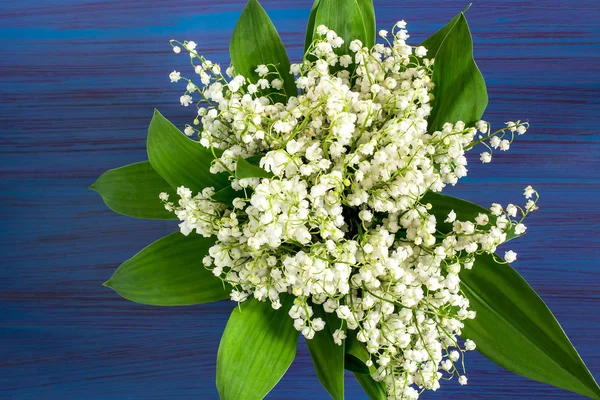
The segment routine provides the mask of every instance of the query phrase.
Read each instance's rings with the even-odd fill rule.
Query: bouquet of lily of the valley
[[[514,251],[496,250],[506,242],[526,232],[524,218],[537,209],[538,193],[530,186],[524,188],[522,205],[492,204],[489,209],[440,193],[467,174],[465,152],[479,146],[481,162],[490,162],[493,152],[508,150],[516,136],[526,133],[528,122],[508,122],[497,131],[481,118],[487,103],[485,82],[473,59],[471,35],[463,12],[419,46],[410,45],[404,20],[377,34],[372,0],[316,0],[308,20],[304,57],[291,64],[276,29],[257,0],[249,0],[234,30],[230,48],[231,64],[226,70],[199,54],[194,41],[170,41],[175,53],[188,53],[195,79],[173,70],[169,80],[187,84],[180,104],[198,108],[194,121],[184,127],[184,134],[156,111],[150,124],[147,143],[149,160],[105,172],[92,187],[114,211],[135,217],[180,220],[179,231],[157,241],[121,265],[106,284],[127,299],[144,304],[168,306],[192,305],[227,299],[237,302],[221,339],[216,365],[218,393],[223,400],[252,400],[265,398],[293,362],[300,333],[306,340],[318,378],[333,399],[344,399],[344,369],[350,370],[371,399],[417,399],[425,390],[438,390],[444,381],[454,377],[465,386],[465,353],[476,348],[488,358],[513,372],[599,400],[600,389],[547,306],[509,264],[518,258]]]

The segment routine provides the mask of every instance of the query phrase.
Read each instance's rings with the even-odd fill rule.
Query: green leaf
[[[364,364],[368,360],[370,359],[370,355],[367,350],[364,343],[360,342],[357,338],[357,334],[356,330],[347,330],[347,338],[345,342],[345,350],[346,354],[351,356],[355,359],[358,360]],[[368,370],[364,373],[369,373],[368,367],[364,366]]]
[[[357,380],[370,399],[375,400],[387,400],[386,387],[384,383],[375,381],[370,374],[375,372],[375,366],[367,367],[365,363],[370,359],[370,355],[367,350],[364,343],[360,342],[356,337],[357,333],[355,330],[348,330],[346,342],[346,359],[351,364],[346,364],[346,368],[352,371]]]
[[[374,373],[376,369],[372,366],[368,368],[365,364],[371,357],[364,344],[357,339],[357,330],[347,330],[347,337],[345,343],[345,350],[346,354],[345,359],[346,364],[345,367],[350,371],[363,374],[367,374]]]
[[[242,158],[238,158],[237,163],[235,174],[237,179],[252,178],[269,178],[274,177],[272,173],[268,172],[252,163]]]
[[[473,44],[467,21],[462,12],[447,25],[423,43],[428,49],[428,56],[435,58],[432,81],[436,84],[434,91],[435,99],[432,105],[432,111],[428,121],[430,131],[440,130],[445,122],[455,123],[460,120],[466,124],[471,125],[480,120],[489,100],[484,79],[473,59]]]
[[[258,166],[263,156],[262,154],[258,154],[247,158],[248,159],[239,158],[237,164],[235,174],[237,179],[248,178],[269,178],[273,176],[273,174],[269,173]],[[212,199],[230,205],[232,205],[233,200],[238,197],[245,198],[246,194],[243,190],[239,191],[234,190],[230,185],[213,194]]]
[[[366,364],[354,356],[350,354],[346,353],[344,360],[344,367],[348,370],[356,373],[365,374],[369,374],[369,368],[365,365]]]
[[[473,269],[461,271],[462,290],[470,301],[472,309],[477,312],[477,318],[466,321],[462,337],[474,340],[481,352],[493,361],[510,370],[535,380],[544,382],[582,394],[584,390],[591,393],[598,388],[590,374],[549,309],[522,277],[509,264],[498,264],[491,255],[481,255],[476,257]],[[495,224],[496,217],[487,210],[471,202],[429,191],[421,200],[422,204],[431,203],[433,208],[428,212],[436,216],[438,230],[447,233],[452,229],[452,225],[443,222],[450,210],[454,210],[460,221],[473,221],[479,213],[486,213],[490,218],[490,223]],[[507,240],[516,236],[512,230],[507,233]],[[590,389],[584,389],[582,385],[588,385]]]
[[[177,219],[173,213],[167,211],[158,196],[162,191],[176,198],[176,191],[162,178],[156,173],[148,161],[144,161],[109,170],[102,174],[90,188],[98,193],[109,208],[118,213],[137,218],[156,219]]]
[[[342,323],[336,315],[331,313],[326,313],[321,305],[313,304],[312,306],[314,313],[313,318],[321,318],[327,324],[323,330],[316,333],[313,339],[306,341],[315,369],[317,376],[324,387],[334,400],[344,399],[344,340],[341,345],[335,344],[332,336],[334,332],[342,327]]]
[[[362,14],[366,37],[366,42],[363,43],[366,47],[371,48],[375,44],[376,38],[376,20],[374,7],[373,0],[357,0],[360,9]]]
[[[370,46],[371,35],[367,33],[363,16],[363,12],[357,0],[317,0],[313,7],[307,28],[305,47],[309,46],[316,33],[316,28],[320,25],[324,25],[333,30],[344,39],[344,43],[341,48],[335,50],[337,54],[350,54],[349,47],[351,40],[360,39],[364,46]],[[361,7],[369,14],[367,0],[359,0],[366,3]],[[368,25],[371,25],[371,16],[367,14]]]
[[[307,24],[305,35],[305,41],[304,52],[306,53],[309,47],[313,40],[315,29],[315,20],[318,7],[321,0],[315,0],[312,7]]]
[[[447,217],[449,212],[453,210],[456,214],[457,220],[474,222],[478,214],[482,213],[489,216],[490,226],[496,223],[497,217],[488,210],[474,203],[458,198],[428,191],[421,200],[422,205],[429,203],[433,206],[428,212],[436,217],[436,225],[438,230],[444,233],[448,233],[452,231],[453,224],[444,222]],[[517,237],[512,227],[507,233],[507,241]]]
[[[365,374],[369,375],[372,371],[373,373],[375,368],[366,366],[365,362],[371,358],[366,348],[365,344],[357,340],[357,334],[356,330],[347,330],[347,338],[345,342],[345,369],[349,370],[356,373]]]
[[[145,248],[133,257],[123,263],[104,285],[110,287],[123,297],[134,302],[151,305],[166,306],[180,306],[207,303],[228,298],[231,289],[204,267],[202,260],[208,253],[208,249],[214,244],[215,238],[205,238],[196,234],[185,236],[177,232],[160,239]]]
[[[212,197],[213,201],[214,200],[231,206],[234,199],[240,197],[244,197],[244,191],[238,191],[234,190],[231,186],[228,186],[215,193]]]
[[[455,25],[458,20],[463,13],[467,11],[469,7],[468,7],[461,13],[457,14],[453,19],[442,28],[434,34],[421,43],[421,46],[424,46],[428,51],[428,57],[435,57],[440,46],[447,35]]]
[[[596,399],[600,399],[600,388],[554,316],[543,301],[521,276],[510,265],[497,263],[492,256],[487,254],[478,256],[472,269],[461,271],[461,288],[470,302],[471,307],[477,314],[475,319],[466,321],[462,334],[462,338],[475,340],[478,350],[490,360],[511,371],[531,379],[542,382]]]
[[[156,110],[148,130],[147,148],[149,161],[156,172],[175,189],[182,185],[197,193],[206,187],[214,187],[216,191],[229,185],[228,175],[224,173],[214,174],[210,173],[210,166],[215,157],[210,149],[205,148],[197,142],[189,139]]]
[[[373,4],[373,0],[357,0],[356,2],[360,11],[364,30],[364,38],[363,45],[370,48],[375,44],[376,34],[376,27],[375,12]],[[322,0],[316,0],[313,4],[307,25],[305,37],[305,42],[304,51],[306,52],[311,43],[312,43],[315,31],[315,22],[317,14],[317,10]],[[349,37],[351,37],[350,41],[363,36],[357,36],[363,34],[359,24],[357,22],[354,27],[354,28],[358,34],[351,33]],[[340,34],[337,29],[333,28],[333,23],[338,23],[339,27],[339,21],[333,21],[330,27],[326,22],[324,25]],[[355,13],[354,6],[350,4],[343,3],[352,10],[353,15]],[[322,19],[319,21],[323,21],[326,19]],[[317,26],[324,22],[320,22]]]
[[[294,297],[286,294],[281,297],[282,307],[278,310],[274,310],[269,301],[261,302],[253,298],[245,302],[233,311],[228,322],[220,343],[217,358],[217,387],[221,400],[262,400],[278,382],[288,369],[295,357],[297,341],[299,333],[294,327],[288,312],[293,303]]]
[[[261,159],[264,157],[264,154],[259,153],[254,155],[252,155],[244,160],[254,166],[259,166],[260,164]]]
[[[280,102],[291,96],[297,96],[297,89],[293,76],[290,72],[290,63],[283,44],[277,31],[264,9],[257,0],[249,0],[240,17],[235,27],[230,44],[230,55],[235,72],[255,82],[259,79],[256,69],[258,65],[268,65],[273,64],[277,69],[284,83],[283,87],[285,95],[281,92],[273,92],[273,99]],[[273,70],[272,65],[269,70]]]
[[[357,373],[353,373],[360,385],[371,400],[387,400],[386,388],[384,383],[375,381],[370,375],[363,374]]]

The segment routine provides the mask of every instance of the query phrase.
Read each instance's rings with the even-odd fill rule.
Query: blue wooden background
[[[1,0],[0,5],[0,218],[2,225],[0,232],[0,399],[215,399],[215,361],[219,338],[232,305],[228,302],[185,308],[154,308],[129,303],[101,285],[119,264],[151,241],[177,229],[174,223],[136,220],[111,213],[88,186],[105,170],[145,159],[146,128],[155,106],[180,126],[192,119],[191,111],[177,105],[182,85],[171,85],[166,76],[174,69],[185,71],[187,55],[174,56],[167,42],[171,38],[194,40],[210,59],[226,64],[229,35],[243,6],[243,0],[182,0],[175,2],[152,0]],[[600,216],[599,205],[600,9],[598,0],[558,0],[512,1],[476,1],[468,14],[475,42],[475,55],[487,81],[491,103],[485,117],[497,126],[509,119],[530,119],[531,132],[519,138],[510,152],[497,156],[491,165],[480,165],[473,154],[469,177],[450,192],[483,204],[522,202],[522,189],[530,183],[541,192],[540,211],[529,219],[528,235],[510,245],[520,256],[515,266],[550,305],[594,375],[600,378]],[[468,355],[469,385],[461,389],[455,381],[444,384],[441,392],[425,394],[424,399],[574,399],[578,396],[504,372],[477,354]],[[398,19],[407,20],[416,45],[467,5],[466,1],[375,0],[379,28],[389,28]],[[298,59],[311,0],[263,1],[293,59]],[[304,342],[300,344],[295,364],[268,398],[284,400],[328,398],[314,376]],[[347,399],[365,399],[353,378],[347,379]]]

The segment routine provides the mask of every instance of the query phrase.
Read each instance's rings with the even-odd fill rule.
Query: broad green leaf
[[[250,162],[242,158],[238,158],[237,163],[235,174],[236,178],[240,179],[249,178],[267,178],[274,177],[272,173],[266,171],[258,166],[254,165]]]
[[[362,366],[356,369],[347,368],[352,371],[357,372],[368,374],[370,369],[365,365],[365,361],[369,360],[370,356],[365,346],[365,344],[359,341],[356,336],[358,332],[355,330],[347,330],[347,338],[345,341],[345,347],[346,359],[352,359],[351,364],[355,364],[362,363]]]
[[[339,318],[334,314],[330,313],[326,313],[321,305],[314,304],[312,306],[314,313],[313,318],[321,318],[326,324],[325,328],[315,334],[314,338],[306,341],[315,369],[317,376],[324,387],[334,400],[344,399],[344,340],[341,345],[335,344],[332,335],[338,329],[342,328],[342,324]]]
[[[261,159],[264,157],[264,154],[259,153],[254,155],[253,155],[245,159],[247,162],[254,166],[259,166],[260,164]]]
[[[371,376],[366,374],[362,374],[354,372],[353,374],[365,392],[371,400],[387,400],[386,388],[384,383],[375,381]]]
[[[435,84],[434,94],[435,98],[432,105],[432,111],[428,120],[430,132],[441,129],[444,123],[449,122],[454,123],[460,120],[469,125],[473,124],[481,118],[488,102],[487,90],[484,79],[473,59],[473,44],[467,21],[462,12],[446,26],[423,43],[428,49],[428,56],[435,58],[432,80]]]
[[[491,255],[479,255],[472,269],[461,271],[461,288],[470,302],[471,307],[477,314],[475,319],[466,321],[461,337],[475,341],[478,350],[490,360],[511,371],[531,379],[555,386],[596,399],[600,399],[600,388],[554,316],[543,301],[521,276],[510,265],[497,263]]]
[[[376,371],[373,366],[367,367],[365,363],[370,357],[365,345],[356,338],[357,331],[353,330],[347,330],[346,349],[346,360],[351,362],[350,365],[354,368],[348,368],[349,364],[346,364],[347,368],[352,371],[355,377],[369,398],[373,400],[387,400],[386,388],[384,383],[375,381],[370,374]]]
[[[123,297],[134,302],[151,305],[166,306],[182,306],[212,302],[228,298],[231,289],[204,267],[202,260],[208,253],[208,249],[213,245],[215,238],[204,238],[196,233],[185,236],[177,232],[160,239],[145,248],[133,257],[123,263],[104,285],[110,287]]]
[[[433,206],[428,212],[436,217],[436,221],[437,229],[444,233],[448,233],[452,231],[452,224],[444,222],[447,217],[449,212],[453,210],[456,214],[457,220],[474,222],[476,217],[481,213],[488,215],[490,223],[490,226],[495,225],[497,217],[492,214],[489,210],[469,201],[454,197],[428,191],[421,200],[422,205],[429,203]],[[517,236],[512,227],[507,233],[507,241],[512,239]]]
[[[366,42],[363,43],[366,47],[371,48],[375,44],[376,38],[376,21],[373,0],[357,0],[359,6],[362,14],[364,26],[365,26]]]
[[[182,186],[189,188],[194,192],[198,192],[207,187],[214,187],[216,191],[229,185],[228,175],[224,173],[214,174],[210,173],[210,166],[214,158],[212,151],[204,147],[199,143],[189,139],[170,122],[156,110],[148,129],[147,148],[149,160],[155,171],[174,188]]]
[[[461,15],[467,11],[470,7],[470,5],[462,11],[462,13],[457,14],[453,19],[442,28],[423,42],[420,44],[428,50],[428,54],[427,54],[430,58],[434,58],[441,44],[447,35],[454,26],[459,19]]]
[[[368,375],[375,370],[373,366],[369,367],[365,364],[367,360],[369,360],[370,356],[366,348],[365,344],[359,341],[356,336],[358,332],[355,330],[347,330],[347,338],[345,342],[345,369],[349,370],[355,373],[364,374]]]
[[[373,4],[373,0],[357,0],[357,4],[360,11],[363,24],[365,31],[363,45],[370,48],[375,44],[376,32],[376,28],[375,13]],[[322,0],[316,0],[313,4],[307,25],[305,37],[305,44],[304,51],[306,52],[312,41],[314,36],[315,29],[319,24],[315,25],[317,10]],[[325,23],[325,25],[332,29],[341,35],[335,28]],[[358,24],[353,28],[358,30],[360,35],[361,33]],[[356,36],[350,40],[362,37]],[[350,5],[351,9],[355,8],[351,5]]]
[[[144,161],[118,168],[109,170],[102,174],[90,188],[98,193],[109,208],[118,213],[133,217],[151,219],[177,219],[174,214],[167,211],[158,196],[162,192],[166,192],[172,197],[176,197],[176,192],[161,176],[156,173],[148,161]]]
[[[370,41],[370,37],[365,28],[365,23],[361,9],[357,0],[317,0],[320,2],[313,7],[314,13],[314,19],[310,16],[308,29],[310,29],[311,21],[313,21],[309,39],[309,33],[307,30],[307,41],[309,45],[319,25],[324,25],[333,30],[344,39],[344,43],[341,48],[335,50],[337,54],[350,54],[349,47],[351,40],[360,39],[364,46],[368,46]],[[372,18],[368,15],[369,25]],[[365,3],[364,7],[366,11],[368,7]]]
[[[212,197],[213,201],[214,200],[231,206],[234,199],[240,197],[244,197],[244,191],[238,191],[234,190],[231,186],[228,186],[215,193]]]
[[[278,382],[288,369],[295,357],[297,342],[299,333],[294,327],[288,312],[293,303],[294,297],[286,294],[281,298],[282,306],[279,310],[274,310],[269,301],[261,302],[253,298],[243,303],[233,311],[227,324],[220,343],[217,358],[217,387],[221,400],[262,400]]]
[[[365,374],[369,374],[369,368],[365,365],[366,364],[354,356],[350,354],[346,353],[344,360],[344,367],[348,370],[356,373]]]
[[[236,73],[250,79],[255,83],[259,78],[256,69],[258,65],[271,65],[269,70],[273,71],[273,65],[277,70],[283,79],[285,95],[280,91],[272,93],[274,101],[283,101],[290,96],[297,96],[297,89],[293,76],[290,72],[290,62],[281,39],[269,17],[257,0],[249,0],[240,17],[235,27],[230,44],[230,56]]]
[[[315,0],[312,7],[307,24],[305,35],[305,41],[304,52],[306,53],[309,47],[312,42],[314,36],[315,26],[315,22],[316,14],[319,4],[321,0]]]
[[[247,158],[248,159],[239,158],[237,164],[235,175],[237,179],[248,178],[268,178],[274,176],[270,173],[269,173],[258,166],[263,156],[262,154],[258,154]],[[243,198],[247,196],[244,191],[236,191],[230,185],[217,192],[212,196],[213,200],[221,202],[226,204],[231,205],[234,199],[239,197]]]
[[[527,377],[583,394],[581,385],[586,384],[599,390],[590,374],[549,309],[518,273],[507,264],[497,264],[491,255],[482,255],[477,257],[473,269],[461,271],[462,288],[478,315],[475,319],[467,321],[462,337],[475,340],[481,352],[493,361],[506,368]],[[428,192],[420,202],[433,204],[430,213],[436,216],[438,229],[445,233],[451,231],[452,225],[443,222],[450,210],[454,210],[459,220],[473,221],[479,213],[486,213],[490,218],[490,222],[494,225],[496,218],[489,211],[473,203],[460,199],[432,192]],[[584,381],[569,382],[574,379],[562,366]],[[507,239],[515,238],[513,229],[508,232]]]

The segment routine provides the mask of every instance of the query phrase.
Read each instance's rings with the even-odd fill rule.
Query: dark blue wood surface
[[[166,76],[174,69],[185,69],[186,56],[174,56],[167,43],[171,38],[196,40],[202,53],[218,62],[227,63],[229,37],[244,1],[181,0],[177,2],[152,0],[4,0],[0,2],[0,219],[2,223],[0,249],[0,399],[218,399],[215,387],[215,360],[219,339],[232,305],[228,302],[185,308],[154,308],[129,303],[101,285],[121,262],[150,242],[176,229],[175,223],[136,220],[114,214],[87,187],[105,170],[145,159],[145,130],[155,107],[180,126],[190,121],[191,111],[177,105],[182,86],[171,85]],[[523,188],[530,183],[541,192],[540,211],[531,217],[527,236],[510,244],[520,257],[514,265],[548,303],[595,376],[600,378],[600,214],[599,207],[600,7],[598,0],[495,1],[476,1],[467,15],[474,35],[476,58],[488,83],[490,105],[484,117],[497,126],[509,119],[530,119],[531,132],[519,138],[509,153],[498,155],[490,165],[480,165],[472,153],[469,177],[449,192],[482,204],[520,202]],[[441,391],[425,394],[424,399],[575,399],[575,395],[507,373],[477,354],[468,354],[469,386],[462,388],[454,381],[443,385]],[[398,19],[407,20],[416,45],[467,5],[464,1],[407,1],[375,0],[379,28],[389,28]],[[298,59],[311,0],[263,1],[293,59]],[[303,341],[294,364],[269,399],[327,399],[315,376]],[[351,377],[347,382],[348,399],[366,399]]]

